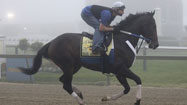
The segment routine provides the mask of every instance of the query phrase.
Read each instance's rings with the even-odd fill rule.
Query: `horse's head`
[[[141,26],[140,31],[140,33],[145,37],[151,39],[150,43],[148,40],[147,43],[149,44],[149,48],[156,49],[159,45],[158,41],[157,32],[156,23],[154,17],[155,11],[153,12],[149,12],[143,15],[139,18],[140,20],[139,19],[140,23],[140,28]]]
[[[149,48],[156,49],[159,45],[158,41],[157,32],[156,23],[154,17],[153,17],[155,13],[155,11],[153,12],[137,13],[138,14],[133,15],[135,14],[130,14],[126,19],[121,21],[118,25],[120,28],[120,29],[128,31],[135,34],[140,34],[144,36],[146,38],[151,40],[152,41],[147,41],[147,40],[145,41],[149,44]]]

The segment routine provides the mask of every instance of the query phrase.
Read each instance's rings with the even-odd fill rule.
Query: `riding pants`
[[[93,35],[93,40],[92,51],[94,51],[97,47],[101,47],[102,44],[104,40],[104,32],[101,32],[99,29],[100,22],[93,16],[91,15],[92,16],[88,15],[90,16],[83,14],[85,13],[81,13],[81,16],[84,21],[89,25],[95,29],[94,36]]]

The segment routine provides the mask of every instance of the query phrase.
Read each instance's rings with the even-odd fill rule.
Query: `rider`
[[[92,52],[95,53],[97,53],[105,50],[104,49],[102,46],[104,38],[104,33],[110,31],[119,31],[119,28],[117,27],[111,27],[110,25],[112,21],[113,21],[116,16],[122,16],[124,13],[125,6],[124,3],[120,2],[115,2],[112,7],[113,8],[110,8],[98,5],[93,5],[85,7],[82,11],[81,16],[84,21],[89,25],[95,29],[94,35],[93,38]]]

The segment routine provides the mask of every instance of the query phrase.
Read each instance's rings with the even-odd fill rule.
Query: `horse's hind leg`
[[[73,91],[78,94],[78,95],[82,100],[83,98],[83,97],[82,93],[79,89],[74,86],[72,86]],[[74,66],[75,70],[74,68],[74,73],[73,73],[74,75],[77,71],[78,73],[78,70],[82,67],[79,65]]]
[[[72,94],[73,93],[72,84],[71,85],[72,81],[72,74],[70,74],[64,73],[59,79],[63,84],[63,88],[70,94]]]
[[[59,79],[63,84],[63,88],[71,95],[77,100],[80,105],[84,105],[84,103],[82,99],[81,98],[82,94],[81,93],[79,94],[76,90],[75,92],[75,87],[73,88],[72,84],[73,70],[72,69],[68,69],[64,70],[63,68],[64,73]]]

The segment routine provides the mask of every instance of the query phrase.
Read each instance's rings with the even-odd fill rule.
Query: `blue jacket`
[[[110,8],[102,6],[94,5],[89,6],[85,7],[82,11],[83,14],[89,16],[93,16],[104,25],[107,26],[109,26],[112,21],[114,20],[115,16],[112,16],[112,14],[113,10]]]

